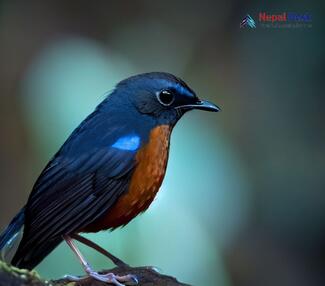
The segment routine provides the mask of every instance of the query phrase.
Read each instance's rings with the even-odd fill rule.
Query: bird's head
[[[155,117],[159,123],[164,124],[174,125],[181,116],[186,112],[195,109],[197,109],[216,112],[220,110],[219,107],[214,104],[204,100],[200,100],[195,93],[185,82],[169,73],[157,72],[151,72],[130,77],[120,82],[116,87],[116,91],[120,97],[127,97],[127,99],[140,113]]]

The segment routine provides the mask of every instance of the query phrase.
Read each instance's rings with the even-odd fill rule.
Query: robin
[[[108,229],[112,230],[125,225],[138,215],[146,210],[154,199],[162,183],[165,174],[168,158],[171,132],[178,120],[188,111],[195,109],[218,112],[219,108],[210,102],[199,99],[191,88],[182,80],[168,73],[152,72],[130,77],[118,83],[112,92],[73,132],[43,170],[36,182],[26,204],[0,236],[0,249],[10,248],[20,235],[22,236],[17,249],[11,261],[12,265],[20,268],[33,269],[53,250],[64,240],[78,257],[87,275],[95,279],[116,285],[127,283],[138,283],[134,275],[117,276],[112,273],[101,274],[93,270],[74,243],[74,238],[105,253],[103,249],[79,235],[80,233],[95,232]],[[82,278],[69,277],[74,281]]]

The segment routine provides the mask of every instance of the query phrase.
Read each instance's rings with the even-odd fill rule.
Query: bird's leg
[[[136,276],[130,274],[122,276],[119,276],[112,273],[102,274],[99,273],[94,271],[90,265],[85,259],[78,248],[77,247],[74,243],[72,238],[68,235],[64,235],[63,237],[66,242],[72,250],[76,255],[81,263],[85,271],[88,275],[90,277],[99,281],[100,281],[113,284],[117,286],[124,286],[123,282],[126,285],[133,285],[138,283]],[[78,281],[83,280],[88,278],[84,278],[75,276],[67,275],[66,274],[65,278],[71,281]]]
[[[78,234],[72,234],[71,237],[72,238],[94,249],[110,259],[115,265],[120,267],[123,266],[130,266],[124,262],[120,259],[115,256],[101,247],[95,243],[84,237]]]

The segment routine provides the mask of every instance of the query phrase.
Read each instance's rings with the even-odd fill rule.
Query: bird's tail
[[[14,243],[19,237],[24,224],[25,218],[25,208],[22,208],[19,212],[12,220],[5,230],[0,234],[0,255],[1,259],[6,260],[7,253],[12,249],[15,243]]]

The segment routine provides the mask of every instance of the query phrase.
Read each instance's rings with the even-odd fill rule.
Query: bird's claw
[[[116,286],[135,285],[138,284],[138,280],[136,276],[131,274],[129,274],[122,276],[116,275],[112,273],[102,274],[99,273],[94,271],[88,272],[88,276],[84,277],[75,276],[71,275],[65,275],[64,278],[70,281],[76,282],[84,280],[90,277],[91,277],[96,280],[107,283],[112,284]]]

